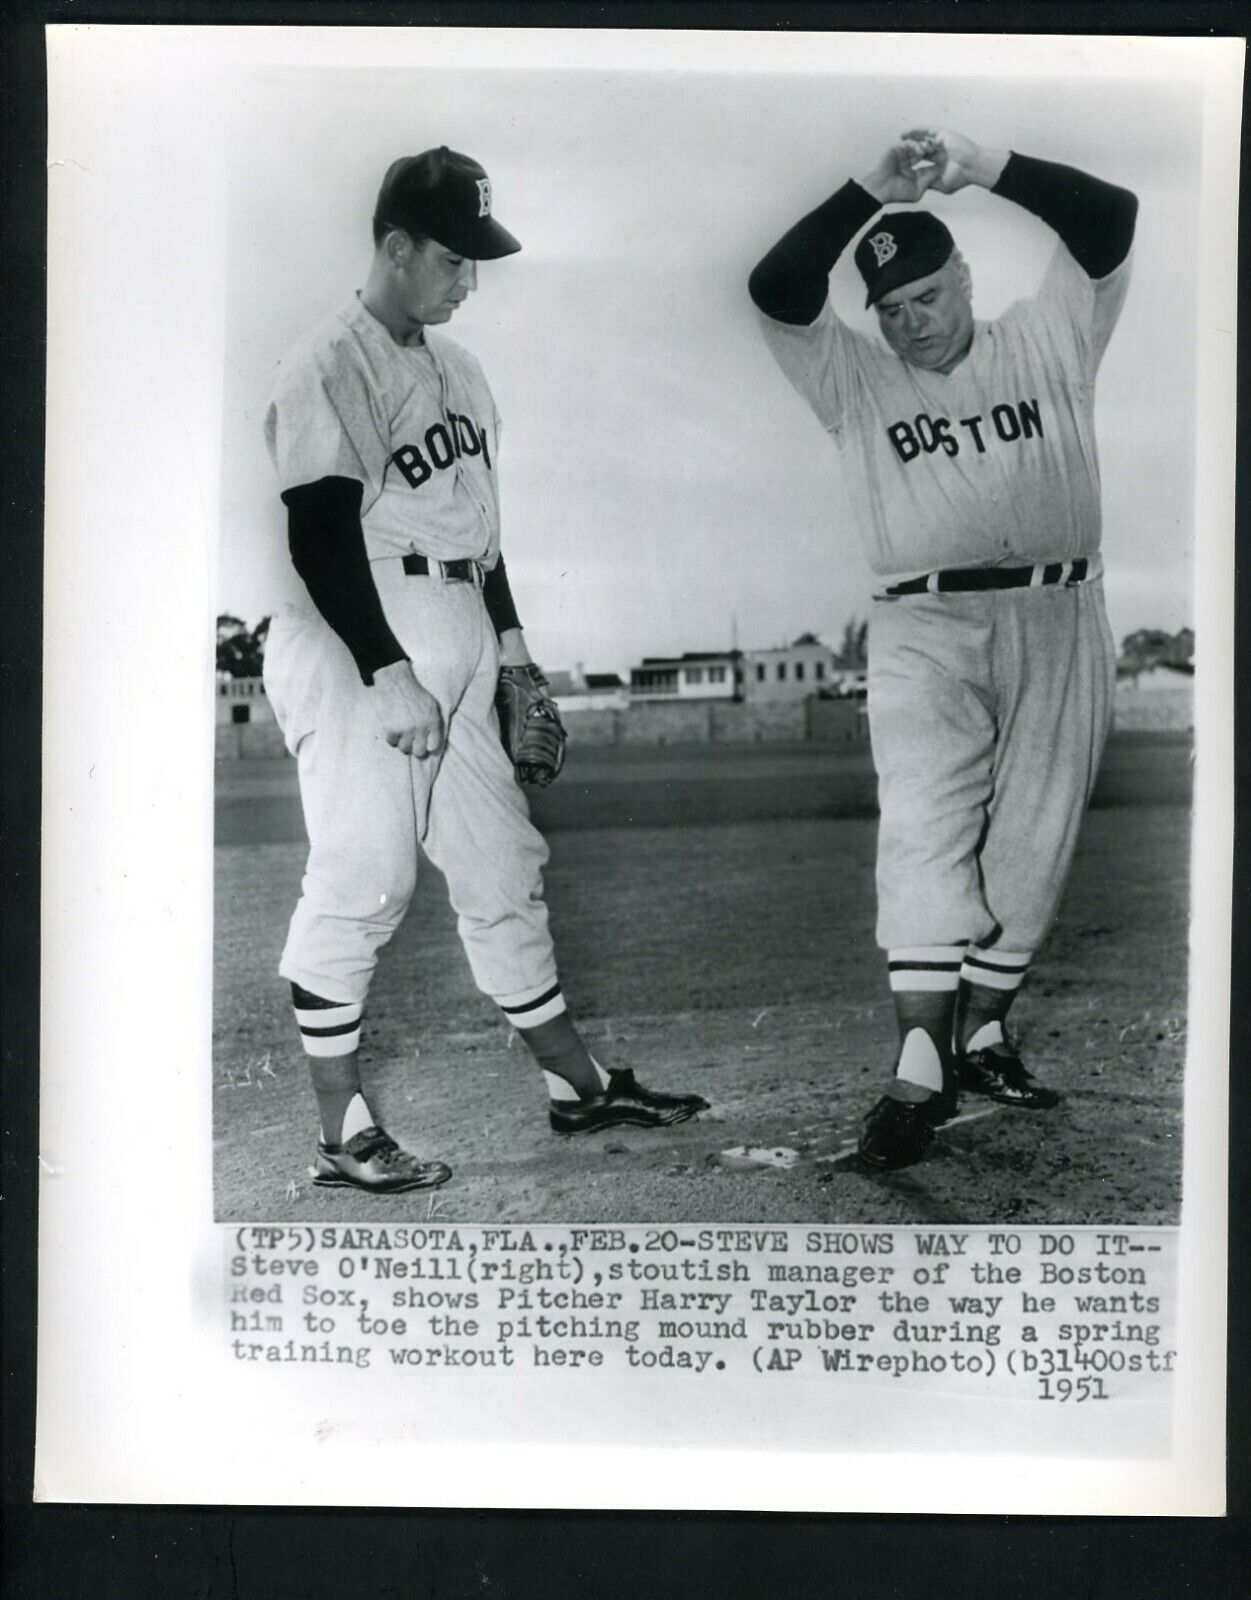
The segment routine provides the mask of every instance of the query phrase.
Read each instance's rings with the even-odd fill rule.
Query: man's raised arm
[[[874,168],[860,181],[851,180],[788,231],[757,265],[749,277],[749,293],[759,309],[774,320],[797,325],[810,324],[818,315],[827,298],[829,273],[849,243],[885,203],[916,202],[935,181],[940,169],[925,153],[926,147],[917,137],[907,136],[887,150]]]
[[[958,133],[914,130],[908,138],[925,149],[937,170],[932,187],[949,194],[969,184],[977,184],[1024,207],[1055,230],[1075,260],[1092,280],[1106,277],[1124,262],[1132,245],[1138,206],[1137,198],[1130,190],[1108,183],[1078,169],[1024,155],[981,147]]]
[[[1126,260],[1133,241],[1138,205],[1137,197],[1129,190],[1108,183],[1076,169],[1012,152],[993,192],[1025,207],[1054,229],[1083,271],[1092,279],[1105,278]]]

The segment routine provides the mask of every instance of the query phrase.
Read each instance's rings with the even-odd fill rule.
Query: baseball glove
[[[548,681],[536,664],[523,666],[504,666],[500,671],[495,700],[503,746],[521,783],[545,788],[558,776],[564,764],[567,735],[554,702],[547,693]]]

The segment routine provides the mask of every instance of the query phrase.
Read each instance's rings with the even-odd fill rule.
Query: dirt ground
[[[292,762],[238,761],[219,768],[214,1071],[216,1216],[221,1220],[547,1222],[1174,1223],[1179,1211],[1186,989],[1190,750],[1184,736],[1127,733],[1113,737],[1058,924],[1013,1015],[1027,1062],[1066,1095],[1060,1110],[1032,1116],[969,1099],[917,1168],[870,1177],[850,1158],[861,1116],[879,1092],[895,1036],[882,956],[873,943],[873,783],[867,755],[812,747],[576,750],[560,783],[534,806],[553,850],[546,881],[564,988],[597,1054],[607,1065],[632,1065],[649,1084],[703,1092],[714,1110],[681,1127],[561,1140],[548,1131],[540,1076],[468,975],[441,879],[431,868],[378,973],[368,1013],[362,1066],[380,1120],[409,1147],[449,1161],[455,1177],[439,1192],[379,1199],[308,1184],[316,1123],[284,986],[274,972],[305,854]],[[738,1145],[793,1152],[792,1166],[729,1170],[717,1158]]]

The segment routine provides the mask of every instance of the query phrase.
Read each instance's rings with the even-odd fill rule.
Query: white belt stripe
[[[1054,581],[1057,586],[1062,586],[1069,582],[1075,565],[1075,559],[1058,563],[1054,562],[1031,564],[1029,587],[1043,587],[1047,567],[1060,566],[1060,576]],[[1094,581],[1103,575],[1102,557],[1097,554],[1085,558],[1087,565],[1083,582]],[[885,596],[888,589],[896,584],[907,581],[915,581],[919,574],[881,578],[882,588],[876,592],[879,596]],[[932,594],[939,593],[939,573],[944,570],[965,570],[961,569],[936,569],[925,575],[926,590]]]

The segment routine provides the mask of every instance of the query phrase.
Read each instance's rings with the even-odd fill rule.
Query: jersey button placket
[[[453,499],[457,493],[468,494],[472,503],[477,506],[477,499],[469,490],[462,468],[462,450],[458,433],[451,416],[449,404],[449,388],[443,364],[432,349],[431,356],[439,386],[439,411],[452,448],[453,458],[451,466]]]

